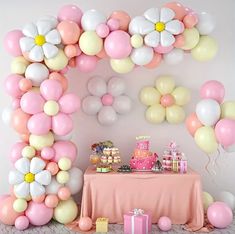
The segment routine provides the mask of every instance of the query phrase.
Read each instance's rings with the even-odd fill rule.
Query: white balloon
[[[85,113],[89,115],[94,115],[98,113],[102,106],[102,103],[100,98],[96,96],[88,96],[84,98],[82,102],[82,108]]]
[[[153,49],[151,47],[143,46],[142,47],[133,49],[130,58],[131,56],[131,60],[137,65],[138,65],[142,66],[147,64],[150,63],[153,58],[154,54]]]
[[[85,12],[84,13],[81,19],[81,23],[82,27],[85,31],[95,31],[97,26],[102,23],[106,23],[106,16],[101,12],[94,9],[92,9]]]
[[[70,178],[68,182],[67,181],[66,185],[70,190],[71,194],[73,195],[77,193],[82,189],[83,183],[83,173],[79,168],[75,167],[72,168],[68,171],[70,176],[68,177]]]
[[[98,77],[94,77],[90,79],[88,83],[88,89],[91,94],[95,96],[99,96],[100,97],[107,93],[107,86],[105,80],[101,79],[103,78]]]
[[[54,137],[55,141],[67,141],[71,140],[73,134],[71,131],[69,134],[62,136],[56,135],[54,132]]]
[[[196,109],[196,113],[198,118],[203,125],[208,126],[212,126],[216,124],[220,117],[221,111],[219,103],[212,99],[203,99],[197,104]]]
[[[113,105],[113,107],[117,113],[121,114],[125,114],[129,112],[130,112],[132,106],[132,102],[130,98],[128,96],[122,95],[124,96],[119,96],[115,98]]]
[[[108,83],[108,94],[109,92],[112,96],[116,97],[114,96],[119,96],[125,92],[126,87],[125,80],[124,82],[123,78],[114,77],[110,79]]]
[[[178,48],[174,48],[173,50],[168,53],[164,54],[163,57],[165,62],[170,65],[175,65],[179,63],[183,60],[184,56],[184,52],[183,50]]]
[[[155,24],[146,19],[144,16],[135,16],[131,21],[129,25],[129,33],[132,35],[136,34],[145,35],[153,31],[154,31]]]
[[[215,18],[211,15],[209,13],[203,12],[199,14],[198,15],[198,22],[196,26],[196,27],[201,35],[207,35],[211,33],[214,29],[216,25],[215,20]]]
[[[57,194],[59,189],[62,187],[63,187],[63,185],[57,182],[55,178],[56,177],[52,177],[50,184],[46,186],[46,194]]]
[[[9,125],[10,125],[13,111],[12,107],[7,107],[3,109],[2,114],[2,120],[4,124]]]
[[[35,86],[40,86],[40,85],[44,80],[48,78],[49,74],[49,71],[45,65],[41,63],[31,63],[27,68],[25,72],[25,76],[26,78],[31,80],[34,87]]]
[[[100,124],[105,125],[110,125],[114,124],[117,120],[117,115],[114,109],[112,108],[114,107],[108,106],[103,106],[99,112],[98,117],[98,122],[99,120]]]
[[[231,193],[227,191],[221,191],[216,198],[217,198],[217,201],[220,201],[225,203],[230,207],[232,211],[235,209],[235,196]]]

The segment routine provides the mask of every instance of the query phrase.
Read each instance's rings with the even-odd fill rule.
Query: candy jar
[[[100,162],[100,158],[98,154],[97,153],[93,151],[91,155],[90,156],[90,162],[92,165],[96,165]]]

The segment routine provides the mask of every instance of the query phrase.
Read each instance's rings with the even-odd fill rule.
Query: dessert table
[[[152,213],[152,223],[156,223],[161,216],[167,216],[171,219],[173,224],[186,224],[187,230],[196,231],[203,227],[204,216],[200,175],[190,169],[187,174],[180,174],[168,172],[157,174],[150,172],[118,173],[119,172],[101,173],[96,173],[94,167],[88,167],[84,175],[84,182],[81,209],[81,217],[88,216],[92,218],[93,222],[99,217],[109,217],[109,223],[123,223],[123,215],[131,211],[135,208],[139,208]]]

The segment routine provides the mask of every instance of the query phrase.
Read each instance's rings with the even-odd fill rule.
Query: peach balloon
[[[79,221],[79,228],[83,231],[89,231],[92,227],[92,222],[91,218],[87,217],[81,217]]]
[[[28,143],[29,141],[30,134],[21,134],[20,137],[21,140]]]
[[[57,164],[58,163],[52,162],[51,162],[47,164],[46,169],[46,170],[50,171],[50,172],[52,175],[56,175],[59,170],[59,168]]]
[[[70,59],[68,65],[72,68],[76,67],[76,58],[74,57]]]
[[[64,20],[66,21],[62,21],[57,25],[57,29],[61,35],[62,43],[66,45],[70,44],[74,44],[77,43],[80,35],[80,28],[75,22]]]
[[[27,79],[21,79],[19,83],[19,87],[23,92],[27,92],[28,91],[32,88],[32,84],[31,80]]]
[[[183,20],[184,16],[188,13],[187,12],[184,6],[181,4],[177,2],[171,2],[167,3],[163,6],[171,9],[175,12],[175,16],[174,18],[179,20]]]
[[[197,117],[196,113],[194,112],[195,113],[191,113],[187,118],[185,124],[186,122],[186,125],[187,129],[192,136],[194,136],[195,132],[201,127],[204,125],[199,121],[199,119]]]
[[[147,68],[152,69],[153,69],[157,67],[158,67],[162,60],[162,55],[157,53],[155,53],[153,58],[151,62],[144,66]]]
[[[58,205],[59,201],[58,197],[56,195],[50,194],[49,196],[48,194],[45,200],[45,205],[50,208],[54,208]]]
[[[96,55],[97,57],[101,59],[105,58],[109,57],[108,56],[104,48],[102,48],[102,50],[97,54]]]
[[[68,82],[67,78],[66,78],[61,74],[57,72],[53,72],[49,75],[49,79],[58,80],[61,84],[64,92],[65,91],[68,89]]]
[[[119,22],[119,30],[122,30],[127,31],[128,29],[129,24],[131,20],[130,16],[124,11],[115,11],[111,14],[110,19],[117,19]]]
[[[196,13],[192,12],[188,14],[184,17],[183,22],[185,27],[188,28],[193,28],[198,22],[198,17]]]
[[[175,102],[175,101],[174,97],[170,94],[166,94],[162,96],[160,100],[160,102],[163,107],[167,107],[172,106]]]
[[[173,46],[177,48],[182,48],[180,47],[184,46],[185,42],[185,38],[184,38],[183,34],[181,34],[176,36],[175,37],[175,41],[173,45]]]
[[[20,134],[28,134],[29,132],[28,127],[27,129],[27,124],[30,117],[30,115],[25,113],[26,112],[23,112],[21,108],[19,108],[13,112],[12,119],[12,125],[15,130]]]
[[[4,199],[0,202],[0,220],[3,224],[10,225],[14,225],[16,218],[22,215],[23,213],[24,212],[19,213],[15,211],[14,212],[13,206],[13,202],[14,204],[15,198],[13,197],[8,197]]]
[[[32,200],[37,203],[42,203],[44,201],[45,197],[45,195],[43,195],[36,197],[32,197]]]
[[[68,200],[70,198],[71,194],[71,193],[68,187],[63,187],[59,189],[58,193],[58,197],[62,200]]]
[[[68,58],[72,58],[73,57],[78,56],[82,53],[78,45],[79,44],[74,44],[76,45],[69,45],[65,46],[64,50],[65,54]]]

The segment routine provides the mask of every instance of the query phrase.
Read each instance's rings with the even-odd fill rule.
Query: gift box
[[[103,218],[97,218],[96,223],[96,232],[101,232],[103,233],[108,232],[108,218],[101,217]]]
[[[127,234],[146,234],[150,232],[151,232],[152,226],[151,214],[148,212],[145,213],[143,210],[139,209],[134,209],[134,211],[126,214],[124,216],[124,233]]]

